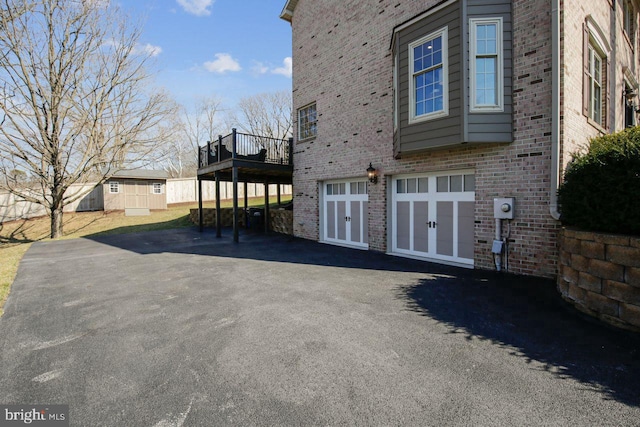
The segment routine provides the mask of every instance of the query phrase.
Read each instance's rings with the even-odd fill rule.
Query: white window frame
[[[298,140],[300,141],[309,140],[317,136],[317,106],[316,101],[312,103],[308,104],[303,107],[299,108],[297,113],[298,119]],[[312,107],[314,107],[315,113],[315,121],[306,121],[307,125],[312,123],[315,124],[313,128],[314,130],[313,134],[302,137],[302,122],[301,117],[305,111],[309,110]],[[308,116],[308,113],[305,114]]]
[[[116,194],[120,193],[120,182],[118,181],[110,181],[109,184],[109,193],[112,194]],[[114,190],[115,188],[115,192]]]
[[[470,43],[470,105],[470,112],[504,112],[504,78],[503,43],[503,22],[501,17],[493,18],[471,18],[469,21]],[[496,104],[476,104],[476,57],[492,57],[496,58],[496,86],[495,90]],[[480,25],[496,25],[496,54],[478,54],[476,50],[477,27]]]
[[[151,189],[151,193],[154,194],[158,195],[163,194],[162,187],[162,183],[152,183]],[[155,190],[157,189],[158,191]]]
[[[589,118],[602,127],[604,124],[604,97],[606,88],[602,86],[604,82],[604,64],[606,64],[606,59],[595,45],[594,43],[590,42],[589,45],[589,74]],[[599,89],[599,102],[596,106],[597,100],[595,96],[596,89]],[[595,70],[596,57],[599,61],[599,70]],[[600,79],[596,78],[596,71],[598,72]],[[598,117],[594,117],[598,111]]]
[[[637,24],[635,8],[633,2],[630,0],[623,0],[623,28],[626,35],[630,43],[633,50],[635,50],[636,34],[636,30]]]
[[[588,76],[589,80],[589,93],[582,95],[587,97],[588,107],[586,115],[590,123],[595,126],[600,130],[606,130],[610,125],[609,121],[610,119],[609,114],[611,106],[609,105],[610,101],[608,94],[610,93],[609,88],[611,84],[609,72],[607,65],[611,51],[611,47],[607,41],[605,34],[591,16],[588,16],[586,20],[586,30],[588,34],[588,46],[586,46],[589,65]],[[593,105],[593,91],[591,77],[591,63],[592,59],[589,50],[596,52],[602,61],[601,66],[601,101],[600,106],[601,116],[599,121],[593,120],[593,114],[594,110]]]
[[[421,122],[447,116],[449,115],[449,88],[448,84],[449,80],[448,71],[448,27],[445,26],[439,30],[414,41],[408,45],[409,55],[408,73],[409,79],[409,124]],[[437,38],[442,37],[442,70],[443,106],[442,110],[437,111],[420,115],[416,115],[415,86],[415,77],[436,68],[434,67],[414,73],[414,48]]]

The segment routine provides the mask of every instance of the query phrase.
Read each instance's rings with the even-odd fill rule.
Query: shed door
[[[126,182],[125,183],[125,209],[136,208],[148,208],[148,195],[149,191],[148,182],[144,181],[131,180]]]
[[[456,264],[473,265],[474,247],[475,175],[471,172],[406,176],[395,177],[392,181],[392,253],[450,262]]]
[[[368,203],[367,180],[352,180],[324,183],[323,188],[324,211],[323,220],[323,241],[333,243],[364,248],[368,248]]]

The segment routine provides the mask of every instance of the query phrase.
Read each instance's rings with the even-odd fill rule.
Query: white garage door
[[[362,248],[368,248],[368,204],[367,181],[363,180],[336,181],[323,183],[323,241],[337,244]]]
[[[412,175],[393,177],[392,185],[392,253],[469,266],[473,266],[474,247],[475,176],[472,170],[454,173],[423,175]]]

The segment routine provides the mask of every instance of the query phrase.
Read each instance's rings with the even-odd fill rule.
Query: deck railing
[[[233,129],[231,133],[225,136],[219,136],[216,141],[209,141],[206,145],[199,147],[199,168],[203,168],[210,165],[231,159],[245,160],[261,163],[284,165],[292,166],[293,157],[292,153],[293,147],[293,137],[287,140],[255,135],[240,133]]]

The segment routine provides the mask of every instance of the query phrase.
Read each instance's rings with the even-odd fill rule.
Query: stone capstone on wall
[[[640,237],[636,237],[563,229],[559,237],[560,262],[559,263],[558,288],[563,298],[580,310],[615,326],[640,332]]]

